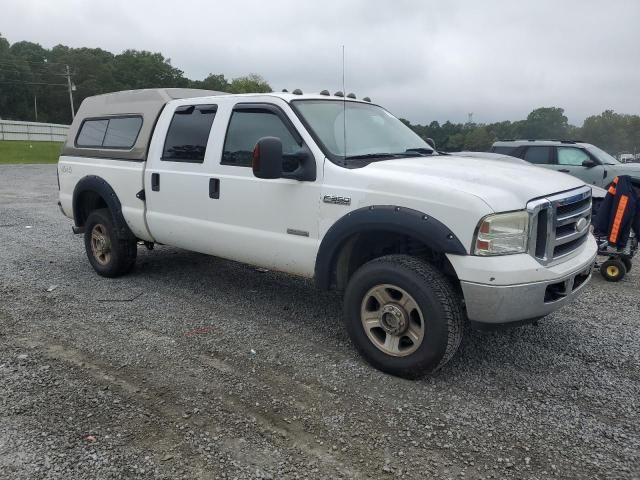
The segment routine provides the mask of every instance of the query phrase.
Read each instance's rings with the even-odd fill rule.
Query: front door
[[[321,157],[308,146],[314,143],[295,118],[287,115],[288,106],[269,103],[236,103],[229,107],[227,128],[222,149],[216,169],[220,180],[220,194],[215,210],[211,210],[212,220],[218,225],[221,244],[219,255],[247,263],[285,271],[309,277],[313,275],[319,240],[318,216],[321,192],[322,170]],[[301,154],[306,155],[308,161],[316,162],[316,181],[302,181],[290,179],[261,179],[254,177],[252,169],[252,153],[258,140],[266,136],[279,138],[283,144],[284,171],[294,171]]]
[[[582,149],[569,146],[560,146],[556,148],[556,170],[576,177],[583,181],[587,184],[592,185],[602,186],[604,178],[604,167],[600,164],[590,167],[583,166],[583,162],[588,161],[594,161],[588,153]]]

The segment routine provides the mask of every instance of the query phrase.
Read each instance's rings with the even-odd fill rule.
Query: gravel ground
[[[341,321],[341,300],[338,295],[316,292],[309,281],[168,247],[140,251],[136,271],[125,278],[110,280],[95,275],[85,257],[81,238],[70,233],[71,222],[58,212],[55,165],[0,167],[0,478],[20,479],[153,478],[608,478],[623,479],[640,478],[640,313],[638,307],[640,276],[634,271],[620,284],[605,283],[598,274],[579,301],[533,326],[492,333],[469,332],[457,357],[438,375],[412,382],[384,375],[365,364],[352,348]]]

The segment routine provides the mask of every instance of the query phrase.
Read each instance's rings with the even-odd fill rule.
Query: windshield
[[[598,158],[603,164],[610,165],[616,165],[620,163],[612,156],[606,152],[599,148],[593,145],[586,145],[586,149]]]
[[[432,147],[398,119],[379,106],[340,100],[298,100],[293,102],[296,110],[301,115],[313,132],[330,159],[335,161],[348,160],[364,160],[371,161],[412,156],[430,155],[434,153]]]

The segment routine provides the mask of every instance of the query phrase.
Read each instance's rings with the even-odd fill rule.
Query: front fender
[[[362,207],[347,214],[334,223],[324,236],[321,242],[315,264],[315,282],[319,288],[328,289],[331,284],[332,273],[341,249],[349,238],[356,234],[383,231],[407,235],[423,243],[435,252],[464,255],[468,253],[462,243],[448,227],[438,220],[422,212],[407,208],[390,205]]]

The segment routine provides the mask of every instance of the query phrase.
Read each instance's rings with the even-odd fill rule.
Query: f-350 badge
[[[350,205],[351,201],[351,198],[349,197],[330,195],[324,195],[323,200],[324,203],[334,204],[341,205]]]

